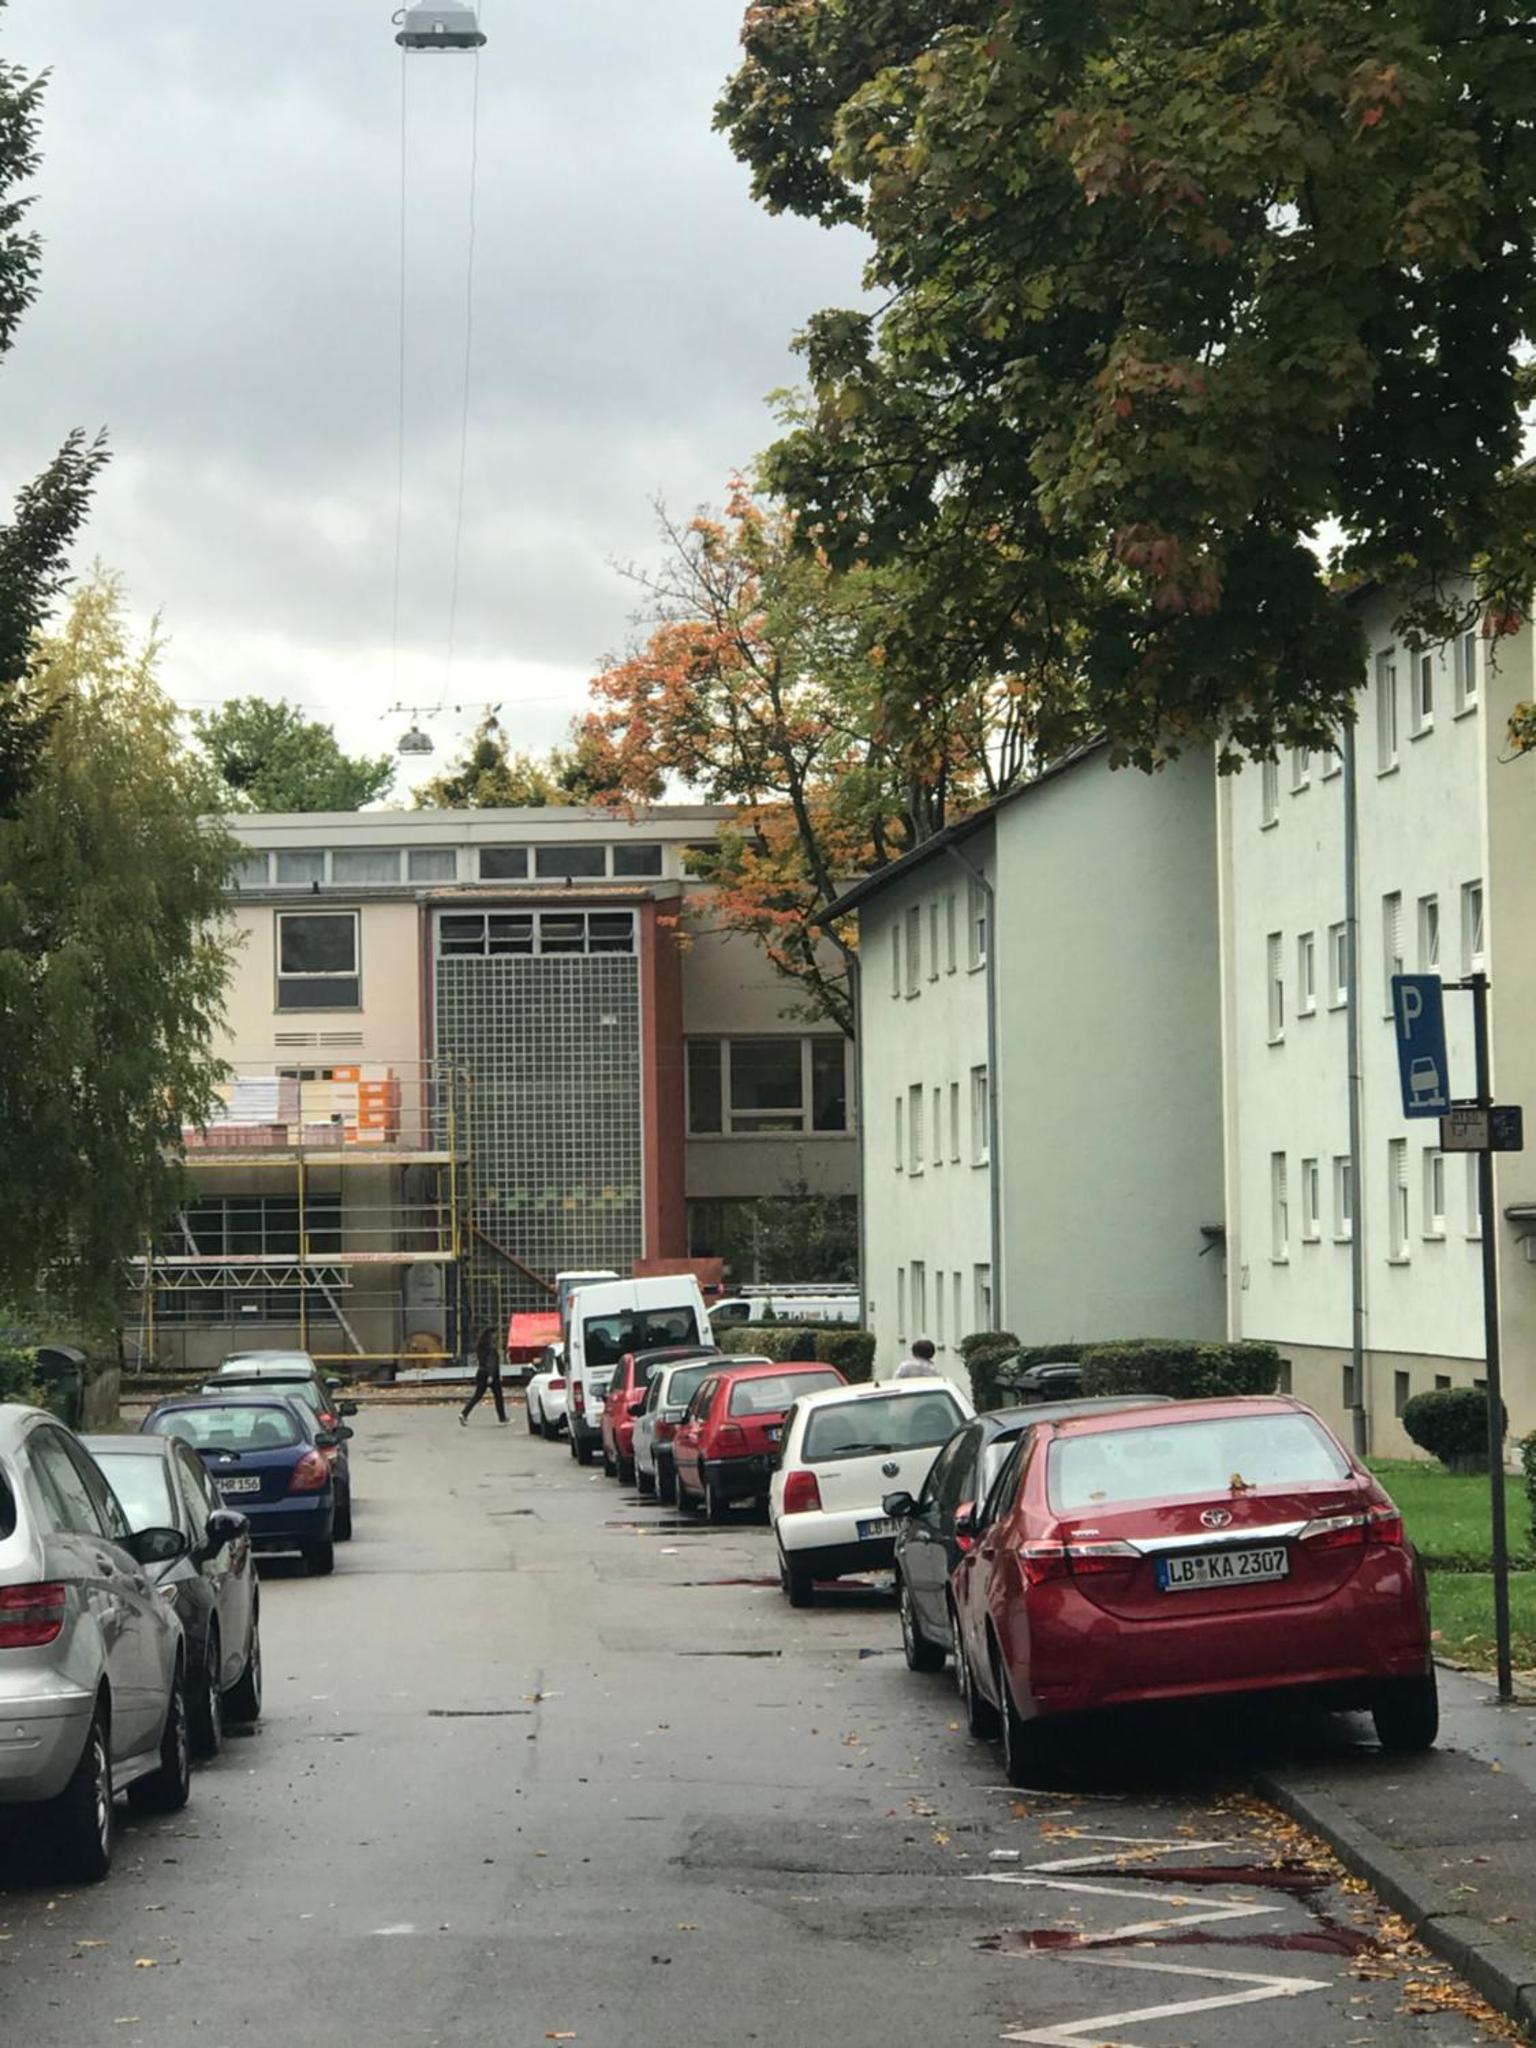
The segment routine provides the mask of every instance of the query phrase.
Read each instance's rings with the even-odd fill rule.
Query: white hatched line
[[[1100,1955],[1085,1955],[1077,1959],[1111,1969],[1149,1972],[1243,1986],[1239,1991],[1104,2014],[1043,2029],[1018,2028],[1004,2031],[999,2040],[1017,2044],[1031,2044],[1031,2048],[1079,2048],[1086,2038],[1097,2048],[1131,2048],[1131,2044],[1109,2040],[1105,2030],[1299,1995],[1328,1988],[1326,1981],[1229,1971]]]
[[[1211,1899],[1202,1909],[1153,1920],[1138,1920],[1101,1933],[1080,1935],[1079,1947],[1084,1949],[1176,1929],[1271,1915],[1281,1910],[1282,1902],[1250,1898]],[[1030,1889],[1063,1892],[1071,1895],[1135,1901],[1138,1905],[1150,1901],[1182,1908],[1191,1902],[1184,1893],[1088,1883],[1081,1880],[1000,1872],[969,1873],[969,1880]]]
[[[1084,1839],[1106,1844],[1125,1845],[1150,1859],[1176,1851],[1186,1854],[1209,1850],[1236,1848],[1237,1844],[1229,1840],[1194,1841],[1184,1840],[1169,1841],[1146,1837],[1099,1834]],[[1090,1868],[1096,1865],[1130,1859],[1125,1849],[1074,1856],[1025,1864],[1022,1868],[1029,1871],[1043,1872]]]

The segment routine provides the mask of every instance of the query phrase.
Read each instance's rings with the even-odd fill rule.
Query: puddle
[[[722,1649],[684,1650],[674,1653],[682,1657],[703,1658],[775,1659],[782,1656],[782,1650],[753,1648],[749,1649]]]
[[[1381,1945],[1373,1936],[1324,1917],[1312,1926],[1292,1933],[1218,1933],[1198,1929],[1104,1939],[1062,1928],[1013,1929],[979,1939],[974,1946],[983,1951],[1007,1955],[1066,1951],[1085,1948],[1098,1949],[1189,1947],[1224,1947],[1258,1949],[1273,1952],[1352,1956],[1381,1953]]]
[[[1326,1888],[1330,1880],[1325,1874],[1306,1864],[1287,1862],[1274,1865],[1209,1864],[1180,1866],[1160,1862],[1136,1867],[1115,1868],[1111,1874],[1118,1880],[1125,1879],[1188,1886],[1213,1885],[1278,1890],[1300,1897]]]
[[[532,1710],[525,1708],[512,1709],[427,1709],[427,1718],[457,1719],[530,1717]]]
[[[733,1576],[698,1580],[688,1580],[672,1582],[678,1585],[688,1587],[741,1587],[778,1589],[780,1580],[775,1576]]]
[[[632,1518],[609,1520],[603,1525],[608,1528],[672,1534],[683,1533],[706,1535],[718,1529],[718,1525],[695,1519],[683,1520],[641,1520]]]

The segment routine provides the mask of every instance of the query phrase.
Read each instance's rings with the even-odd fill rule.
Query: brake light
[[[571,1404],[578,1413],[585,1413],[585,1393],[583,1385],[580,1381],[572,1382],[570,1398]]]
[[[737,1450],[744,1450],[746,1442],[745,1433],[739,1425],[732,1423],[726,1423],[719,1426],[716,1433],[716,1447],[718,1451]]]
[[[549,1391],[564,1391],[566,1384],[564,1378],[559,1376],[554,1376],[548,1382]]]
[[[340,1418],[334,1411],[319,1411],[318,1420],[323,1429],[331,1432],[339,1426]]]
[[[784,1490],[782,1513],[789,1514],[822,1510],[822,1504],[817,1477],[812,1471],[794,1470],[787,1476]]]
[[[975,1504],[969,1501],[960,1504],[955,1513],[955,1540],[958,1550],[964,1554],[974,1548],[975,1538],[973,1527],[964,1529],[960,1525],[969,1518],[974,1518]]]
[[[317,1449],[306,1450],[291,1472],[288,1488],[289,1493],[303,1493],[319,1491],[330,1483],[330,1468],[325,1458]]]
[[[1127,1570],[1139,1561],[1141,1554],[1132,1544],[1114,1541],[1072,1543],[1041,1541],[1025,1543],[1020,1550],[1026,1583],[1032,1586],[1063,1579],[1099,1575]]]
[[[655,1440],[659,1442],[672,1440],[676,1432],[676,1423],[658,1418],[655,1427]]]
[[[52,1643],[61,1633],[66,1611],[67,1589],[62,1583],[43,1582],[0,1588],[0,1650],[40,1647]]]
[[[1367,1541],[1366,1516],[1359,1514],[1341,1514],[1311,1520],[1301,1529],[1299,1540],[1314,1550],[1333,1550],[1362,1547]]]
[[[1405,1544],[1405,1533],[1403,1520],[1400,1512],[1393,1504],[1371,1507],[1367,1512],[1368,1540],[1387,1547],[1403,1548]]]

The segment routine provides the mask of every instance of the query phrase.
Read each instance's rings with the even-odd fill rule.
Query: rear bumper
[[[0,1696],[0,1806],[45,1801],[62,1793],[83,1752],[95,1702],[90,1695],[72,1692],[10,1705]]]
[[[601,1424],[593,1425],[586,1419],[568,1408],[566,1412],[566,1420],[569,1434],[573,1441],[580,1445],[595,1445],[601,1441]]]
[[[793,1543],[789,1540],[796,1517],[788,1516],[777,1521],[776,1531],[786,1554],[796,1565],[809,1568],[815,1578],[828,1579],[886,1569],[893,1564],[895,1539],[891,1537],[861,1541]]]
[[[260,1505],[240,1507],[240,1511],[249,1517],[253,1547],[259,1552],[289,1551],[311,1543],[321,1543],[332,1540],[334,1520],[334,1499],[329,1495],[318,1495],[309,1500],[297,1496],[266,1506]]]
[[[743,1458],[700,1461],[700,1480],[707,1478],[714,1491],[723,1499],[732,1500],[766,1498],[771,1483],[773,1467],[771,1461],[764,1455],[750,1455]]]
[[[870,1556],[879,1567],[893,1564],[895,1553],[895,1532],[879,1537],[861,1537],[859,1525],[887,1519],[879,1503],[872,1503],[859,1510],[830,1512],[819,1510],[779,1516],[775,1526],[786,1554],[829,1551]],[[847,1568],[868,1570],[874,1564]]]

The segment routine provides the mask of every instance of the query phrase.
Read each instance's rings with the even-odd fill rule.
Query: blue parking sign
[[[1406,1118],[1440,1117],[1448,1112],[1451,1104],[1441,978],[1436,975],[1395,975],[1391,981],[1393,1011],[1399,1062],[1403,1111]]]

